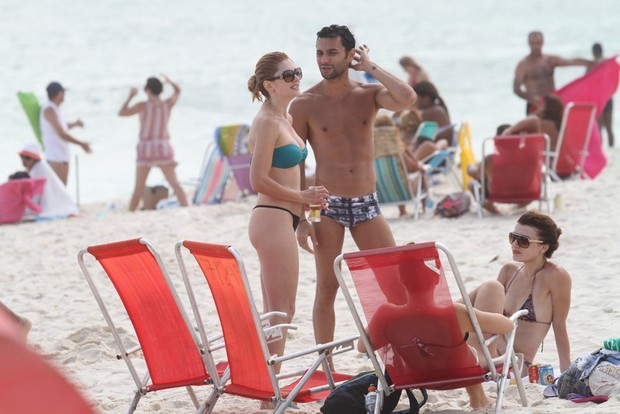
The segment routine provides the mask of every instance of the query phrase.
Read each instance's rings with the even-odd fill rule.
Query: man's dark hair
[[[317,38],[333,38],[340,37],[342,45],[344,46],[346,54],[352,49],[355,48],[356,41],[354,36],[346,25],[338,25],[332,24],[332,25],[324,27],[317,33]]]

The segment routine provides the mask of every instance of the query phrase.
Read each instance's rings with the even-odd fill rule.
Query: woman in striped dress
[[[144,90],[148,97],[147,101],[138,102],[130,106],[130,102],[138,92],[138,88],[131,88],[128,97],[119,111],[119,116],[128,116],[139,114],[140,126],[139,141],[137,147],[137,159],[135,188],[129,204],[129,211],[135,211],[143,194],[149,172],[152,167],[159,167],[175,193],[181,206],[188,206],[187,198],[177,178],[175,170],[177,164],[174,159],[174,152],[170,142],[168,125],[171,109],[176,103],[180,94],[180,86],[163,74],[164,82],[169,84],[173,89],[173,94],[165,100],[160,99],[160,95],[163,90],[163,84],[158,78],[152,77],[148,78]]]

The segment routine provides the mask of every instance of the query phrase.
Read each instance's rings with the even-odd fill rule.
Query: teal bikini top
[[[290,168],[295,166],[303,162],[306,158],[308,153],[307,146],[304,146],[303,150],[299,148],[296,144],[288,144],[283,146],[275,148],[273,154],[272,163],[272,167],[279,168]]]

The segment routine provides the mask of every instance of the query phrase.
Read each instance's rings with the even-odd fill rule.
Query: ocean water
[[[456,0],[423,1],[415,0],[395,0],[382,3],[356,1],[212,0],[102,0],[95,2],[76,0],[1,0],[0,5],[0,54],[3,58],[0,71],[0,180],[22,167],[16,154],[24,143],[35,139],[15,95],[18,90],[32,91],[43,101],[47,82],[57,79],[69,89],[62,109],[69,120],[81,118],[86,128],[73,130],[74,135],[92,143],[93,153],[88,155],[72,145],[79,167],[72,161],[68,187],[75,196],[79,180],[80,203],[127,199],[133,188],[138,117],[120,118],[116,114],[132,85],[141,90],[147,77],[164,73],[180,83],[183,92],[169,125],[176,156],[178,177],[189,186],[197,179],[206,149],[218,124],[250,123],[260,103],[252,103],[246,84],[260,55],[275,50],[285,51],[304,70],[303,89],[321,80],[313,54],[317,30],[332,23],[349,25],[360,42],[369,44],[373,61],[405,80],[397,59],[410,53],[425,67],[446,101],[454,122],[469,121],[476,150],[483,139],[493,134],[497,124],[519,120],[524,114],[524,103],[512,93],[512,78],[517,61],[528,53],[527,32],[538,29],[545,33],[545,53],[589,58],[592,42],[602,42],[606,56],[620,53],[619,0],[548,0],[544,1]],[[584,73],[583,67],[557,68],[556,81],[558,88]],[[159,170],[152,170],[148,185],[163,183]],[[616,113],[615,130],[620,127]]]

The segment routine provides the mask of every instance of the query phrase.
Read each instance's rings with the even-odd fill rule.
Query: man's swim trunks
[[[370,220],[380,215],[381,213],[376,192],[375,193],[363,196],[352,198],[330,195],[327,200],[329,204],[329,210],[321,210],[321,215],[328,217],[342,225],[350,228],[365,221]]]

